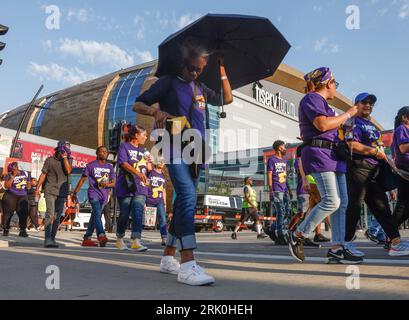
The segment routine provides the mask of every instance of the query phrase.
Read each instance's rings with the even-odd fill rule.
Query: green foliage
[[[233,191],[231,187],[229,185],[222,183],[217,183],[215,186],[208,189],[207,193],[212,195],[225,196],[231,196]]]

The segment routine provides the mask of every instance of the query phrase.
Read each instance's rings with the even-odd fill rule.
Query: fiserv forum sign
[[[253,91],[254,95],[254,99],[258,102],[269,108],[271,108],[277,111],[288,115],[292,117],[296,117],[296,111],[295,104],[283,98],[281,92],[274,94],[266,91],[256,84],[255,83]]]

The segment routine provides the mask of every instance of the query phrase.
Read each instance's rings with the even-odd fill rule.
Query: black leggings
[[[376,180],[379,173],[379,166],[370,165],[364,160],[348,161],[347,180],[349,202],[346,214],[346,230],[345,241],[350,242],[353,238],[356,232],[357,223],[359,222],[363,202],[365,202],[390,239],[394,239],[400,237],[398,227],[392,215],[386,193]]]
[[[402,225],[405,221],[409,219],[409,181],[403,180],[405,179],[400,178],[400,180],[398,190],[398,197],[396,206],[394,212],[394,218],[395,222],[398,226]]]
[[[30,205],[29,208],[29,217],[31,221],[31,223],[34,227],[38,228],[39,227],[38,210],[38,205]]]
[[[28,204],[28,200],[27,196],[18,196],[10,192],[6,192],[3,197],[2,201],[3,209],[3,215],[2,224],[4,230],[9,230],[10,228],[11,219],[15,211],[18,215],[19,219],[19,224],[20,230],[25,230],[27,227],[27,222],[29,211]]]

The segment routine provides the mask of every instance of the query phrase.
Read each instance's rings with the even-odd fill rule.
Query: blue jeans
[[[382,227],[376,219],[375,217],[372,217],[372,219],[368,227],[368,232],[373,235],[379,240],[382,241],[386,241],[387,239],[386,233],[384,231]]]
[[[173,206],[173,216],[170,224],[169,235],[167,241],[167,246],[172,247],[177,247],[178,251],[187,250],[192,250],[197,248],[195,233],[195,227],[194,218],[196,210],[197,197],[196,190],[199,180],[192,178],[189,166],[183,162],[179,164],[178,165],[176,160],[172,163],[167,165],[169,173],[176,195]]]
[[[309,207],[309,195],[307,194],[299,194],[301,195],[297,195],[297,213],[304,213],[304,214],[308,211]]]
[[[102,214],[105,204],[104,206],[104,201],[97,199],[89,199],[90,204],[92,208],[92,211],[85,237],[90,238],[91,238],[95,229],[96,229],[97,236],[104,235],[105,235],[105,231],[102,222]]]
[[[284,223],[286,219],[288,219],[289,210],[290,198],[288,194],[287,193],[279,192],[274,192],[274,196],[272,200],[275,209],[276,217],[276,224],[275,222],[277,238],[278,237],[282,237],[283,235],[283,231],[285,223]]]
[[[45,240],[55,240],[58,229],[60,222],[61,216],[63,215],[64,207],[66,199],[65,197],[60,197],[52,195],[46,194],[45,196],[47,212],[46,210],[45,221]]]
[[[332,239],[333,245],[343,245],[344,243],[346,223],[346,210],[348,203],[348,197],[346,179],[345,174],[330,172],[326,172],[322,173],[313,173],[312,176],[316,180],[317,186],[321,196],[321,202],[311,210],[310,214],[305,219],[298,228],[297,231],[308,237],[315,229],[326,217],[330,216],[331,223]]]
[[[131,239],[141,239],[143,227],[143,220],[146,197],[142,195],[130,197],[123,197],[125,198],[118,197],[119,204],[120,208],[120,212],[117,224],[117,237],[121,239],[125,237],[126,230],[130,215],[132,218],[132,224],[131,228],[132,232]]]
[[[162,238],[167,238],[167,226],[166,213],[163,200],[161,202],[156,205],[149,204],[148,207],[153,207],[157,208],[157,218],[159,222],[160,232]]]

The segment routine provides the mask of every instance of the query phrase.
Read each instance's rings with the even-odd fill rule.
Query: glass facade
[[[219,107],[214,106],[212,105],[208,105],[209,113],[209,119],[210,139],[210,145],[212,149],[212,154],[216,154],[218,150],[218,130],[220,126],[219,120],[220,122],[220,120],[218,116]]]
[[[46,111],[51,108],[55,100],[55,96],[52,96],[46,100],[46,102],[40,110],[36,115],[35,121],[34,121],[32,129],[32,134],[39,136],[40,136],[41,131],[41,127],[45,116]]]
[[[142,87],[148,75],[152,72],[153,67],[151,66],[126,74],[122,75],[120,79],[116,84],[112,92],[108,101],[106,110],[108,122],[107,134],[105,138],[105,144],[109,146],[111,150],[116,150],[116,142],[118,126],[120,127],[122,123],[132,124],[136,124],[136,114],[131,110],[136,98],[140,95]]]
[[[210,164],[208,170],[202,172],[199,188],[203,193],[208,188],[213,188],[217,185],[220,184],[228,186],[233,189],[238,188],[242,188],[244,178],[248,176],[253,177],[254,185],[257,187],[263,188],[264,192],[268,192],[267,179],[267,167],[264,161],[264,153],[267,149],[252,150],[247,150],[244,154],[235,153],[225,154],[225,160],[223,163],[217,162],[219,163]],[[294,191],[297,187],[297,177],[294,166],[294,159],[291,156],[287,161],[287,174],[289,186]],[[290,146],[290,150],[296,147]]]

